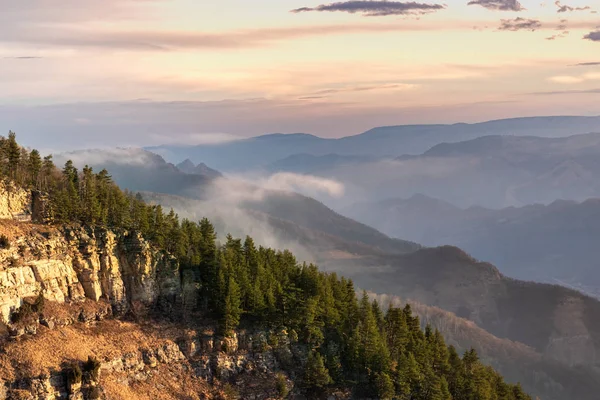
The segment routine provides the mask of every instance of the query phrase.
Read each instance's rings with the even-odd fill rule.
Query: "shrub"
[[[69,387],[73,385],[79,384],[82,382],[82,378],[83,374],[81,369],[78,363],[74,362],[70,364],[65,368],[65,376]]]
[[[228,353],[230,349],[229,348],[229,343],[227,341],[223,341],[222,346],[222,350],[224,353]]]
[[[299,339],[298,336],[297,332],[293,329],[289,332],[288,336],[291,343],[297,343]]]
[[[12,313],[10,320],[11,320],[11,323],[15,324],[20,322],[24,320],[29,316],[32,314],[31,305],[28,303],[23,303],[23,304],[19,309]]]
[[[10,241],[7,236],[3,235],[0,235],[0,249],[10,249],[11,246]]]
[[[284,374],[280,373],[278,373],[276,379],[276,389],[279,396],[283,399],[287,397],[289,393],[289,390],[287,384],[287,380]]]
[[[228,383],[224,385],[224,389],[225,398],[228,400],[235,400],[240,398],[240,396],[238,392],[231,384]]]
[[[35,314],[42,312],[44,308],[45,304],[45,300],[41,292],[33,302],[24,301],[20,308],[14,312],[11,316],[11,323],[18,323]]]
[[[268,344],[273,347],[277,347],[279,344],[279,337],[277,333],[276,332],[270,331],[268,335]]]
[[[101,363],[94,356],[89,356],[87,361],[83,365],[84,376],[86,383],[97,382],[99,379]]]
[[[39,313],[43,311],[45,306],[45,299],[42,293],[40,293],[37,297],[35,301],[31,306],[32,311],[36,313]]]
[[[88,395],[88,399],[91,400],[98,400],[102,398],[102,391],[99,387],[95,386],[89,391]]]

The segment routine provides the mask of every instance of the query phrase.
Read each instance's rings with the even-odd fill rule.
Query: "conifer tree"
[[[238,326],[242,312],[240,293],[239,287],[233,277],[229,277],[226,290],[226,295],[223,303],[223,307],[221,323],[221,330],[224,335],[229,335]]]
[[[14,132],[10,131],[8,135],[8,139],[5,145],[5,149],[6,157],[8,161],[8,166],[9,176],[14,179],[18,178],[17,177],[17,171],[21,157],[21,149],[16,140],[16,135]]]
[[[384,373],[377,373],[375,377],[376,398],[383,400],[390,400],[395,397],[395,390],[393,381],[387,373],[383,372]]]
[[[323,359],[320,353],[314,350],[309,353],[309,354],[304,373],[303,381],[303,385],[307,392],[311,394],[317,394],[323,391],[323,389],[332,382],[328,371],[324,364]]]
[[[30,184],[35,188],[39,188],[39,175],[42,168],[42,160],[39,151],[34,148],[29,155],[28,164]]]
[[[42,180],[41,189],[48,191],[51,189],[50,186],[51,179],[56,167],[53,162],[53,155],[49,155],[44,157],[41,170],[42,176]]]

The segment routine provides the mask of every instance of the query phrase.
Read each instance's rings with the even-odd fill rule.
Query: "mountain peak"
[[[175,166],[181,171],[184,172],[193,171],[196,166],[189,158],[186,159]]]

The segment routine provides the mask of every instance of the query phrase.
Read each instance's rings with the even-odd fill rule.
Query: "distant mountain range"
[[[388,198],[407,198],[419,193],[446,201],[462,208],[476,205],[493,208],[541,203],[548,204],[557,199],[582,201],[591,197],[600,197],[600,132],[559,138],[546,138],[523,136],[487,136],[463,142],[438,144],[421,155],[413,156],[408,155],[371,161],[342,158],[344,162],[325,162],[313,163],[307,158],[304,166],[294,165],[295,171],[310,171],[311,174],[339,181],[347,187],[346,200],[363,201],[376,201]],[[337,161],[340,157],[326,156]]]
[[[358,156],[392,157],[407,154],[420,154],[439,143],[464,141],[484,136],[500,135],[557,137],[594,132],[600,132],[600,117],[541,117],[508,119],[472,124],[432,125],[406,125],[375,128],[361,134],[337,139],[326,139],[307,134],[273,134],[219,144],[192,146],[150,146],[148,150],[162,155],[170,161],[177,162],[188,158],[194,162],[204,162],[221,171],[244,171],[250,169],[263,169],[280,160],[296,154],[304,154],[319,156],[330,154]]]
[[[351,164],[358,164],[378,161],[379,157],[369,156],[358,156],[348,155],[330,154],[319,156],[308,154],[295,154],[272,163],[266,166],[266,171],[274,173],[279,172],[290,172],[304,174],[310,174]]]
[[[474,207],[462,209],[445,202],[422,195],[416,195],[408,199],[392,199],[371,203],[356,204],[343,210],[345,214],[373,226],[390,235],[411,240],[430,246],[449,244],[463,248],[476,258],[489,261],[498,266],[503,273],[515,278],[568,285],[600,297],[600,274],[598,270],[597,242],[596,238],[600,237],[600,199],[589,199],[580,203],[572,201],[556,201],[548,205],[531,205],[519,208],[511,207],[497,210]]]

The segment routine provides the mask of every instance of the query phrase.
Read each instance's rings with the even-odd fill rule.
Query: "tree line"
[[[222,335],[230,335],[240,326],[266,328],[283,328],[296,340],[308,348],[308,356],[302,378],[302,385],[308,393],[315,396],[331,387],[351,388],[357,398],[416,400],[518,400],[532,399],[517,385],[508,384],[494,369],[482,364],[473,348],[460,356],[453,346],[447,346],[440,332],[428,326],[423,330],[418,317],[413,315],[409,305],[403,308],[388,307],[386,311],[364,293],[358,300],[353,282],[334,273],[321,272],[314,264],[299,263],[292,253],[256,245],[251,237],[237,239],[229,235],[219,244],[213,224],[205,218],[198,222],[179,218],[172,210],[167,213],[158,205],[147,205],[140,195],[120,190],[106,170],[95,172],[86,165],[80,172],[70,160],[60,170],[55,166],[50,155],[42,159],[38,150],[27,150],[17,144],[15,133],[10,132],[7,138],[0,138],[0,173],[20,186],[48,193],[50,211],[55,224],[77,224],[138,231],[156,247],[177,257],[181,271],[192,271],[199,286],[197,309],[214,318]]]

